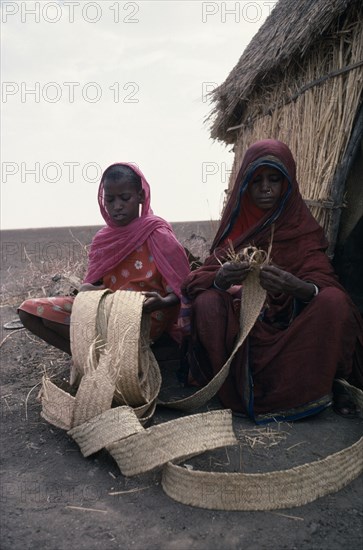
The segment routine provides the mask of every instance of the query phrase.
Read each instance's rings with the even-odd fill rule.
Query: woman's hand
[[[89,283],[84,283],[79,287],[78,292],[91,291],[98,290],[102,290],[106,288],[105,285],[101,284],[102,285],[96,285]]]
[[[142,292],[146,299],[143,304],[143,311],[147,313],[151,313],[151,312],[173,306],[178,304],[180,300],[176,294],[172,293],[169,294],[164,297],[159,294],[158,292],[154,291]]]
[[[267,292],[273,295],[284,294],[290,295],[304,302],[309,302],[315,295],[315,286],[311,283],[302,280],[288,272],[281,269],[275,266],[269,265],[261,267],[260,274],[260,284]]]
[[[215,278],[215,285],[219,288],[223,290],[227,290],[230,286],[235,285],[240,285],[246,278],[250,270],[249,262],[242,262],[238,263],[234,262],[225,262],[217,272]]]

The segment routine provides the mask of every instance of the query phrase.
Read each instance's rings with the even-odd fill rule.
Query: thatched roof
[[[301,60],[311,47],[347,9],[352,9],[354,5],[362,6],[362,0],[279,0],[268,18],[249,44],[240,59],[223,84],[212,92],[212,100],[216,103],[211,115],[214,120],[211,130],[212,138],[232,143],[236,138],[235,132],[227,132],[228,128],[238,125],[245,110],[247,101],[252,92],[267,79],[276,78],[276,73],[281,73],[287,69],[291,63]]]

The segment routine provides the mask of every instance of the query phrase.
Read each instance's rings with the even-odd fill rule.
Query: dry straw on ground
[[[68,253],[62,254],[53,258],[48,258],[47,261],[34,261],[25,247],[23,251],[25,257],[21,273],[12,277],[12,266],[7,269],[7,276],[3,277],[4,283],[1,288],[2,294],[1,307],[12,306],[17,306],[23,301],[27,299],[41,297],[46,297],[71,294],[81,283],[86,270],[87,265],[88,247],[79,241],[70,230],[70,232],[74,245],[72,256]]]
[[[269,427],[265,427],[263,428],[257,428],[249,430],[245,430],[242,435],[243,440],[245,444],[252,448],[252,449],[259,446],[269,448],[277,445],[286,440],[289,433],[280,429],[276,430]]]

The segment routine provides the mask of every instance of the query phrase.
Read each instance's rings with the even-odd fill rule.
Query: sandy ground
[[[86,459],[82,457],[77,446],[65,432],[50,425],[40,417],[40,405],[36,398],[43,369],[60,379],[67,376],[69,364],[67,356],[50,348],[23,330],[12,333],[1,328],[1,403],[2,421],[1,546],[3,550],[40,548],[58,550],[74,547],[80,549],[196,549],[290,550],[299,549],[361,550],[363,542],[362,476],[337,493],[328,495],[302,507],[264,512],[233,512],[213,511],[189,507],[171,500],[163,491],[160,484],[161,475],[159,471],[126,479],[107,452],[102,451]],[[195,468],[217,471],[265,472],[284,469],[320,459],[353,443],[362,435],[362,419],[342,419],[330,409],[314,418],[290,424],[279,423],[268,428],[257,428],[248,419],[234,418],[234,425],[239,445],[204,454],[186,461]],[[88,243],[97,228],[77,228],[70,233],[68,229],[6,231],[2,233],[2,266],[1,270],[3,297],[1,326],[16,316],[16,305],[30,293],[48,291],[50,278],[78,263],[84,252],[82,244]],[[203,254],[214,229],[211,221],[191,224],[175,224],[176,233],[196,255]],[[164,361],[163,368],[169,392],[173,393],[182,391],[177,382],[174,363]],[[159,423],[177,417],[177,413],[161,409],[156,412],[154,423]],[[214,399],[207,409],[219,408],[218,400]]]

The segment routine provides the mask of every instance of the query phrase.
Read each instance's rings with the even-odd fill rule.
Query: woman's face
[[[109,215],[117,226],[125,226],[139,216],[139,205],[144,202],[144,191],[137,191],[134,183],[129,181],[126,179],[120,179],[114,180],[106,178],[104,182],[104,201],[105,207]]]
[[[257,173],[253,178],[249,185],[248,190],[250,196],[254,204],[259,208],[263,210],[269,210],[277,204],[281,195],[283,180],[284,182],[284,176],[279,170],[268,166],[264,166],[259,169]]]

